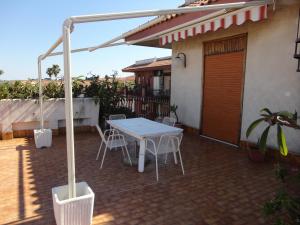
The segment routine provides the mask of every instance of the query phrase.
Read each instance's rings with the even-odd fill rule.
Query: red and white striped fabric
[[[249,7],[219,16],[215,18],[186,27],[176,31],[165,34],[160,37],[160,45],[165,45],[181,39],[185,39],[188,37],[196,36],[196,35],[205,33],[209,31],[215,31],[221,28],[225,29],[229,27],[234,24],[235,25],[241,25],[247,21],[250,20],[254,22],[262,20],[267,18],[267,6],[264,5],[260,6]]]

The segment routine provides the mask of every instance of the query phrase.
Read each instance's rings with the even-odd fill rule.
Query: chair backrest
[[[102,131],[98,124],[96,124],[96,127],[100,136],[103,142],[104,141],[105,143],[106,140]]]
[[[162,120],[163,118],[159,116],[155,118],[155,121],[161,123],[162,123]]]
[[[122,119],[126,119],[126,115],[124,114],[111,114],[113,115],[109,115],[109,120],[115,120]]]
[[[170,126],[175,126],[176,120],[175,118],[169,117],[164,117],[162,121],[162,123]]]
[[[177,135],[163,135],[161,136],[158,144],[157,149],[158,154],[160,154],[172,152],[177,152],[180,148],[181,143],[182,141],[183,133],[181,133]]]

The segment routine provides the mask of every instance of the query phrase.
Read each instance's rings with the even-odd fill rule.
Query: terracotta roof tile
[[[157,59],[156,61],[148,62],[150,63],[141,64],[137,64],[137,63],[127,67],[121,70],[124,72],[130,72],[145,71],[158,70],[167,69],[171,69],[171,57],[167,58]]]
[[[207,5],[218,1],[216,0],[193,0],[195,1],[190,1],[190,3],[186,3],[181,6],[181,7],[190,6],[198,6]]]

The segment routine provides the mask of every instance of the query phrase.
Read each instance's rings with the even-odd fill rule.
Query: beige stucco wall
[[[296,73],[297,61],[293,57],[295,45],[295,39],[297,27],[298,11],[300,5],[299,1],[294,1],[278,1],[276,12],[269,11],[267,20],[255,23],[249,22],[241,26],[233,26],[226,30],[221,30],[213,33],[209,33],[182,41],[174,43],[172,47],[173,62],[172,66],[171,101],[178,105],[178,112],[180,121],[187,125],[198,129],[200,128],[202,95],[203,63],[203,42],[244,33],[248,33],[247,57],[246,62],[242,120],[241,135],[241,139],[245,141],[245,132],[250,123],[258,117],[259,110],[265,107],[269,107],[272,111],[285,110],[300,112],[300,73]],[[300,131],[286,130],[287,140],[291,151],[300,152]],[[187,68],[183,68],[182,64],[175,59],[178,52],[184,52],[187,57]],[[261,126],[250,138],[251,141],[256,141],[259,134],[265,126]],[[269,144],[276,145],[274,138]],[[291,5],[281,5],[283,2]]]

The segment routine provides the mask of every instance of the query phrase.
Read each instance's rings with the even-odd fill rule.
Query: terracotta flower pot
[[[256,145],[248,145],[247,147],[248,153],[248,157],[251,161],[256,162],[264,162],[265,160],[265,154],[266,156],[265,152],[261,151]]]
[[[183,124],[179,123],[177,123],[176,122],[175,127],[183,129],[184,128]]]

